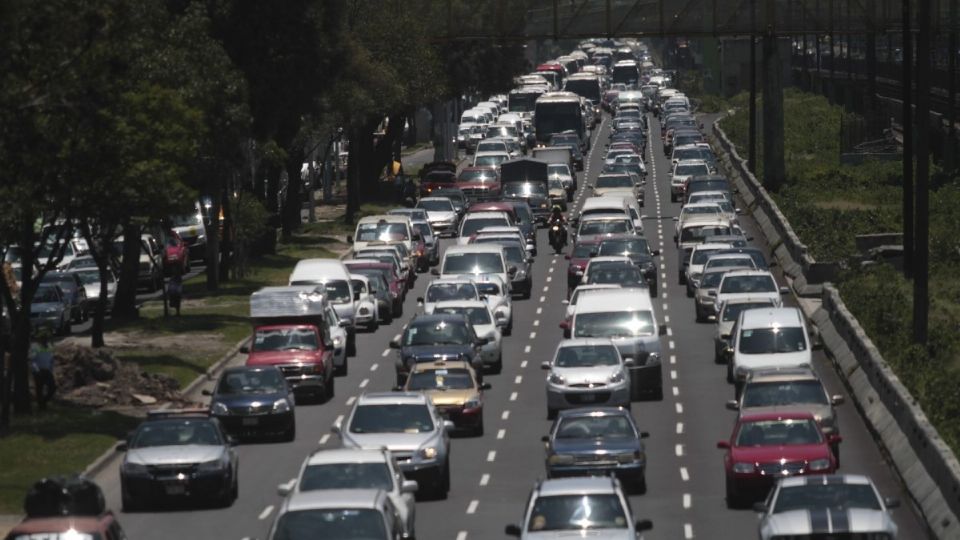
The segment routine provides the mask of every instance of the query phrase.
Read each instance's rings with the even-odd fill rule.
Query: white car
[[[512,334],[513,325],[512,298],[509,284],[504,279],[497,275],[493,274],[476,275],[473,279],[482,300],[487,303],[490,309],[498,319],[503,318],[507,320],[506,324],[502,329],[502,334],[508,336]]]
[[[728,382],[733,382],[735,386],[735,397],[739,397],[746,380],[752,370],[785,367],[812,367],[811,343],[805,321],[799,307],[771,308],[749,309],[741,312],[731,332],[731,346],[728,350],[729,361],[727,370]]]
[[[681,262],[679,270],[679,283],[688,285],[688,296],[692,296],[692,290],[698,286],[703,272],[703,267],[710,255],[724,249],[730,248],[730,244],[709,242],[696,245],[692,248],[689,258]]]
[[[368,277],[360,274],[350,274],[355,297],[354,322],[355,326],[363,326],[369,331],[377,330],[379,318],[378,303],[376,297],[370,293],[370,283]]]
[[[725,361],[725,352],[730,345],[731,331],[740,313],[745,310],[759,308],[771,308],[775,307],[769,298],[760,298],[744,297],[729,301],[719,306],[716,320],[714,337],[715,351],[715,363],[721,363]]]
[[[333,363],[335,374],[342,375],[346,375],[347,371],[348,334],[347,329],[340,325],[340,318],[333,304],[328,303],[324,311],[324,321],[327,325],[329,334],[334,345],[333,358]]]
[[[473,161],[471,165],[474,167],[495,167],[499,172],[500,164],[510,159],[509,153],[505,150],[501,151],[491,152],[484,152],[478,151],[475,153]],[[505,148],[506,145],[501,142]],[[480,145],[484,144],[482,141]]]
[[[472,236],[483,229],[491,227],[513,227],[509,217],[505,212],[497,211],[483,211],[479,212],[470,212],[465,215],[460,224],[460,228],[458,235],[457,244],[462,246],[468,244]]]
[[[689,203],[683,206],[678,216],[674,217],[673,220],[675,223],[674,241],[676,241],[681,227],[688,219],[697,217],[706,216],[714,218],[720,217],[723,213],[722,208],[715,202],[704,202],[700,203]]]
[[[613,284],[581,284],[574,289],[570,296],[569,300],[564,299],[562,302],[566,306],[565,315],[565,319],[569,321],[573,316],[575,312],[577,301],[584,295],[594,290],[611,289],[619,288],[619,285]]]
[[[424,296],[416,298],[418,305],[421,306],[426,314],[432,314],[437,302],[464,300],[480,300],[480,295],[476,286],[472,278],[465,277],[463,278],[442,278],[433,280],[427,287]]]
[[[478,155],[490,153],[504,153],[509,154],[508,144],[504,140],[487,138],[478,144],[476,151]]]
[[[506,326],[506,319],[503,314],[498,319],[483,300],[456,300],[439,302],[434,305],[433,314],[449,313],[465,315],[470,322],[478,338],[484,338],[488,341],[480,347],[480,355],[485,370],[489,370],[493,373],[501,373],[503,364],[502,351],[502,339],[501,328]]]
[[[704,160],[690,160],[677,162],[670,173],[671,189],[671,202],[675,202],[682,199],[686,181],[693,176],[701,176],[709,174],[709,166]]]
[[[726,273],[722,279],[717,289],[716,304],[718,306],[735,298],[742,297],[762,297],[771,299],[772,303],[778,307],[782,305],[782,295],[789,293],[789,287],[778,287],[775,279],[769,271],[761,270],[739,270]]]
[[[694,296],[700,284],[699,281],[701,276],[706,274],[710,269],[714,269],[720,267],[732,268],[737,267],[745,269],[758,269],[755,260],[749,254],[743,253],[730,253],[718,254],[715,250],[706,254],[706,258],[699,270],[699,274],[693,275],[694,279],[688,279],[686,285],[688,298]],[[692,259],[697,257],[697,253],[693,253]]]
[[[392,454],[387,449],[327,449],[315,451],[307,457],[301,467],[297,478],[288,483],[278,486],[278,495],[285,497],[298,493],[327,490],[350,489],[376,489],[384,491],[388,496],[397,510],[408,538],[415,538],[415,505],[414,494],[418,488],[417,481],[405,479]]]
[[[582,338],[562,340],[556,350],[552,360],[541,364],[542,369],[549,371],[546,381],[547,415],[549,419],[554,418],[558,410],[588,406],[608,406],[629,408],[631,403],[629,366],[633,364],[633,360],[624,361],[611,339]]]
[[[443,197],[423,197],[417,202],[417,207],[426,211],[427,220],[434,232],[438,235],[445,235],[456,236],[459,223],[458,213],[449,198]]]
[[[504,285],[504,294],[511,295],[512,291],[509,284],[518,269],[509,265],[502,246],[498,244],[471,244],[460,246],[451,246],[445,252],[439,269],[433,269],[431,273],[443,277],[466,277],[478,281],[479,277],[486,275],[493,275],[498,277]]]

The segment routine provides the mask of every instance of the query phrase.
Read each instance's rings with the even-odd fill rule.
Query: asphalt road
[[[651,154],[646,196],[646,237],[660,250],[661,296],[657,304],[659,320],[668,322],[669,333],[663,337],[665,394],[663,401],[635,403],[632,410],[640,428],[652,434],[647,441],[647,494],[630,498],[636,517],[652,518],[655,529],[646,535],[647,540],[691,538],[740,539],[756,537],[757,518],[751,510],[728,510],[725,505],[722,455],[715,442],[728,437],[736,415],[723,407],[734,391],[725,381],[725,368],[712,363],[712,324],[696,324],[692,304],[676,281],[677,250],[672,246],[673,217],[680,206],[669,202],[668,160],[662,154],[659,137],[654,136],[648,150]],[[504,538],[503,525],[520,521],[526,497],[535,480],[544,476],[544,449],[539,437],[547,432],[544,379],[539,363],[550,358],[562,334],[558,326],[564,310],[566,260],[543,249],[534,266],[534,293],[530,300],[514,302],[515,335],[504,339],[504,371],[487,379],[493,387],[485,396],[486,434],[478,438],[456,438],[452,444],[452,489],[447,500],[417,503],[417,530],[420,540]],[[356,397],[365,391],[386,390],[393,386],[395,353],[386,346],[416,309],[415,300],[430,278],[423,274],[407,298],[406,316],[358,340],[358,356],[350,360],[348,375],[336,380],[336,397],[326,404],[297,407],[298,438],[294,443],[244,445],[240,447],[240,498],[228,509],[172,508],[158,511],[120,514],[120,519],[129,537],[144,540],[265,538],[280,502],[276,486],[291,480],[309,451],[337,444],[328,431],[334,420],[348,412]],[[841,472],[870,474],[884,495],[901,497],[905,506],[894,512],[903,539],[925,539],[921,521],[851,403],[839,409],[843,437]],[[97,478],[112,508],[119,508],[118,463],[110,464]],[[599,141],[588,154],[586,177],[591,183],[601,168],[608,118],[599,129]],[[847,395],[829,361],[818,351],[815,362],[830,392]],[[743,225],[752,235],[759,236],[754,222],[744,216]],[[659,131],[655,120],[650,124],[655,134]],[[545,234],[541,234],[540,245],[546,246]]]

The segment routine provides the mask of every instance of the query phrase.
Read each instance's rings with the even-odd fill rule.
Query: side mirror
[[[640,438],[643,439],[649,438],[650,436],[649,432],[648,432],[642,431],[644,432],[640,432]]]
[[[570,303],[568,299],[563,299],[561,302],[562,305],[569,305],[569,303]]]
[[[515,524],[510,524],[505,527],[505,535],[513,537],[521,537],[522,532],[519,526]]]
[[[355,243],[354,242],[352,235],[347,235],[346,238],[346,242],[349,244]]]
[[[652,256],[659,256],[660,254],[660,250],[658,249],[654,250],[652,250],[651,253]]]
[[[635,531],[648,531],[653,529],[653,525],[652,520],[646,519],[636,521],[635,526]]]
[[[887,509],[899,508],[901,504],[899,499],[892,497],[885,497],[884,500],[884,504]]]
[[[338,421],[331,426],[331,430],[330,431],[335,434],[340,435],[341,433],[341,423],[342,422]]]
[[[480,390],[490,390],[492,389],[492,385],[488,382],[485,382],[479,385]]]
[[[845,397],[842,395],[837,394],[839,395],[833,395],[831,398],[831,404],[835,406],[840,405],[842,405],[845,401]]]
[[[569,254],[565,254],[567,255],[564,255],[564,259],[567,260],[571,260],[571,256]]]
[[[478,338],[478,339],[474,341],[474,345],[478,347],[481,347],[486,345],[490,342],[490,338]]]
[[[787,286],[781,286],[779,290],[781,295],[789,294],[790,292],[790,288]]]
[[[829,444],[838,444],[842,443],[843,439],[841,435],[832,434],[827,438]]]
[[[544,435],[541,437],[541,441],[545,443],[549,443],[550,439],[549,435]]]
[[[636,365],[636,361],[632,358],[628,358],[624,360],[624,366],[627,367],[635,367]]]
[[[455,425],[452,421],[448,420],[444,420],[443,423],[444,430],[448,432],[453,430],[455,429]]]
[[[665,325],[660,325],[659,328],[659,335],[662,336],[667,335],[667,331],[668,327]]]
[[[679,221],[679,217],[678,216],[674,216],[672,219],[672,221],[677,222]]]
[[[726,407],[728,410],[732,410],[734,411],[739,410],[739,402],[736,400],[730,400],[726,402]]]
[[[558,324],[559,328],[564,329],[562,330],[569,331],[570,329],[570,323],[569,321],[565,319]]]
[[[249,346],[245,345],[239,349],[239,352],[244,354],[248,354],[250,353],[250,349]]]
[[[768,510],[767,505],[763,502],[757,502],[753,504],[753,510],[758,513],[765,514]]]
[[[510,266],[507,271],[507,274],[512,277],[517,273],[517,267],[515,266]]]
[[[353,320],[351,319],[341,319],[338,324],[339,327],[344,328],[348,328],[352,326],[353,326]]]
[[[730,445],[729,441],[724,440],[722,441],[718,441],[716,445],[717,449],[730,449]]]
[[[394,349],[400,349],[401,345],[399,341],[397,340],[391,340],[389,343],[389,348]]]
[[[543,361],[540,366],[542,370],[549,370],[551,369],[551,365],[549,361]]]
[[[434,268],[429,272],[434,276],[440,276],[440,271],[438,270],[440,269]]]
[[[417,492],[419,487],[417,481],[413,480],[404,480],[401,484],[400,491],[402,493],[408,493],[412,494]]]
[[[286,484],[282,484],[278,485],[277,492],[279,496],[284,497],[288,496],[292,492],[294,487],[296,484],[296,479],[294,481]]]

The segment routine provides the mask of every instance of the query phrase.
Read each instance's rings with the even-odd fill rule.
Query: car
[[[480,212],[471,211],[465,215],[460,224],[460,229],[457,234],[457,245],[466,245],[469,241],[470,237],[482,229],[490,227],[507,227],[514,226],[508,214],[502,211]]]
[[[578,477],[556,479],[538,480],[525,503],[522,525],[510,524],[505,527],[506,535],[528,540],[539,539],[563,539],[573,537],[583,537],[625,540],[642,540],[642,531],[653,529],[650,520],[634,521],[631,508],[619,481],[612,477]]]
[[[739,398],[743,386],[751,370],[782,367],[808,366],[812,365],[811,343],[802,312],[796,307],[778,307],[745,310],[741,312],[731,331],[731,346],[727,351],[728,360],[727,371],[728,382],[735,384],[735,397]]]
[[[355,260],[371,260],[381,262],[390,262],[396,264],[401,278],[404,282],[407,289],[411,288],[415,280],[415,274],[408,258],[402,256],[400,251],[389,245],[379,245],[375,247],[366,247],[354,250],[351,257]]]
[[[680,161],[674,164],[670,174],[671,198],[671,202],[676,202],[683,198],[687,180],[692,176],[705,175],[710,174],[709,167],[705,161],[701,160],[693,160],[691,161]]]
[[[804,411],[745,414],[738,416],[730,439],[717,442],[717,448],[725,450],[724,457],[726,501],[729,507],[736,508],[765,497],[776,481],[787,476],[798,476],[832,474],[838,468],[830,445],[841,443],[840,435],[825,436],[812,414]]]
[[[590,189],[594,196],[602,196],[605,192],[614,191],[622,191],[630,193],[639,204],[643,204],[644,199],[642,183],[640,177],[625,173],[603,173],[598,176],[595,182]]]
[[[29,517],[12,528],[4,538],[10,540],[56,539],[73,540],[123,539],[127,538],[114,513],[110,511],[106,511],[97,515],[73,515],[42,517]]]
[[[405,385],[397,391],[422,392],[429,397],[442,417],[453,422],[457,429],[464,430],[476,436],[482,436],[484,432],[484,405],[483,392],[490,389],[490,383],[480,383],[472,366],[468,362],[439,360],[432,363],[415,364]]]
[[[597,254],[601,238],[588,238],[586,239],[578,239],[574,244],[570,254],[565,255],[565,259],[568,261],[567,272],[567,290],[568,296],[581,282],[584,270],[591,257]]]
[[[513,324],[512,296],[509,286],[500,276],[493,274],[476,275],[473,279],[482,300],[485,301],[496,318],[506,320],[506,326],[502,328],[503,335],[508,336],[512,334]]]
[[[344,323],[347,334],[345,353],[348,356],[356,356],[356,334],[353,322],[355,315],[355,298],[349,271],[342,260],[330,258],[314,258],[312,259],[302,259],[297,262],[288,280],[288,285],[293,286],[303,285],[307,286],[322,285],[325,290],[326,299],[336,312],[338,318]],[[389,226],[402,227],[409,224],[409,220],[402,216],[389,216],[390,218],[404,220],[399,222],[388,222]]]
[[[455,236],[458,230],[459,218],[453,203],[449,198],[443,197],[423,197],[417,203],[417,207],[426,210],[427,220],[434,232],[440,236]]]
[[[364,271],[351,272],[351,278],[355,291],[360,290],[362,300],[358,300],[358,318],[363,317],[366,321],[366,325],[369,331],[373,331],[377,329],[380,322],[384,320],[388,325],[392,320],[392,298],[390,294],[390,287],[381,272],[368,270]],[[362,299],[366,296],[366,300]]]
[[[406,282],[399,273],[399,266],[396,262],[395,257],[389,256],[386,262],[381,262],[377,259],[344,260],[344,265],[350,274],[360,274],[369,276],[378,275],[386,281],[389,298],[384,300],[389,301],[387,305],[379,304],[378,313],[385,325],[391,323],[394,317],[401,316],[403,312],[403,304],[407,290]],[[379,297],[380,290],[378,288],[377,292]]]
[[[438,197],[444,197],[450,199],[460,218],[465,214],[469,204],[467,197],[461,188],[454,186],[444,186],[446,187],[436,189],[431,192],[431,196]]]
[[[581,218],[576,232],[575,237],[578,242],[587,239],[595,238],[598,242],[605,237],[621,234],[637,234],[633,221],[629,216],[596,214]]]
[[[423,296],[417,298],[417,302],[426,314],[432,314],[436,303],[445,301],[464,300],[480,300],[480,295],[473,280],[465,277],[466,278],[444,278],[434,279],[427,287]]]
[[[575,191],[575,179],[574,174],[570,169],[570,165],[563,163],[552,163],[548,165],[548,172],[549,178],[559,180],[563,188],[566,192],[566,202],[572,202]]]
[[[457,186],[470,201],[482,201],[495,199],[500,196],[501,190],[501,186],[498,173],[496,167],[465,167],[459,174],[457,178]]]
[[[751,267],[741,266],[736,266],[732,267],[718,267],[707,270],[702,274],[699,284],[694,295],[694,300],[695,318],[696,322],[705,322],[716,315],[718,305],[716,300],[718,288],[724,276],[728,273],[743,270],[751,270]]]
[[[230,506],[238,495],[239,460],[231,437],[224,433],[218,420],[210,416],[206,410],[168,410],[150,412],[146,418],[117,449],[125,454],[120,465],[121,504],[124,512],[139,510],[160,498],[191,499],[204,503],[212,501],[221,506]]]
[[[496,244],[471,244],[473,245],[451,246],[445,251],[439,269],[434,269],[430,272],[440,277],[471,277],[476,278],[483,275],[490,275],[497,276],[505,285],[504,294],[511,294],[509,283],[518,270],[516,266],[508,265],[506,259],[503,248]]]
[[[486,227],[479,230],[469,239],[469,243],[476,243],[482,239],[496,240],[497,239],[510,239],[520,244],[524,250],[535,256],[536,251],[535,244],[531,243],[523,231],[519,226],[496,226],[492,227]]]
[[[415,502],[414,495],[418,488],[416,481],[405,479],[392,454],[387,449],[324,449],[313,451],[304,461],[294,482],[278,485],[278,494],[283,497],[290,497],[300,493],[319,492],[331,493],[340,490],[379,490],[384,492],[393,504],[403,525],[406,537],[415,538]]]
[[[354,234],[347,237],[347,243],[352,244],[353,250],[359,250],[365,248],[369,242],[385,242],[400,241],[406,243],[408,251],[413,251],[414,233],[411,226],[411,219],[406,215],[398,215],[381,214],[362,217],[358,222]]]
[[[679,215],[672,219],[675,223],[674,240],[676,242],[680,230],[684,221],[691,218],[707,216],[716,218],[721,216],[723,212],[721,206],[716,202],[711,201],[709,202],[703,202],[687,204],[682,207]]]
[[[678,284],[687,285],[688,291],[688,297],[692,297],[695,289],[699,286],[702,275],[703,267],[710,255],[718,253],[722,250],[730,248],[730,244],[710,241],[694,245],[686,257],[682,251],[680,255],[681,260],[678,266]]]
[[[581,338],[609,338],[615,344],[624,360],[630,359],[634,362],[629,368],[631,384],[631,400],[648,396],[656,400],[662,399],[662,375],[660,334],[666,332],[666,327],[657,323],[650,297],[645,289],[621,289],[594,291],[579,300],[571,322],[564,321],[560,323],[566,337]]]
[[[510,156],[503,145],[504,149],[495,151],[487,152],[482,151],[478,148],[474,155],[471,165],[473,167],[494,167],[498,170],[502,163],[509,160]]]
[[[548,197],[550,200],[551,207],[557,207],[562,211],[566,212],[568,208],[567,203],[568,194],[560,179],[552,176],[548,180]]]
[[[630,491],[641,494],[646,492],[645,470],[646,466],[646,455],[643,440],[650,435],[638,429],[629,410],[619,407],[590,407],[561,411],[553,423],[547,436],[542,437],[546,447],[546,469],[548,479],[569,476],[614,476]]]
[[[603,289],[620,289],[619,285],[615,284],[581,284],[574,289],[570,295],[569,299],[562,300],[562,303],[566,306],[564,319],[569,322],[572,318],[575,311],[578,300],[591,292],[591,291]]]
[[[612,215],[623,216],[632,220],[634,228],[633,235],[640,235],[643,231],[643,217],[640,213],[640,206],[630,192],[613,190],[605,192],[602,196],[584,198],[578,217],[573,221],[577,222],[586,217],[597,215]]]
[[[72,272],[47,272],[41,280],[41,284],[53,285],[57,286],[62,293],[63,297],[69,308],[71,322],[79,324],[87,320],[89,313],[90,303],[86,293],[86,288],[78,275]]]
[[[529,299],[532,292],[532,284],[533,258],[529,256],[525,246],[515,237],[504,238],[491,235],[481,235],[473,241],[478,244],[493,243],[502,246],[507,264],[517,269],[511,278],[511,293],[525,299]]]
[[[747,378],[739,399],[727,401],[727,408],[745,414],[773,412],[784,410],[806,410],[813,414],[824,434],[828,436],[840,434],[839,418],[834,409],[845,401],[843,394],[829,395],[817,374],[809,367],[787,367],[752,371]],[[838,467],[840,461],[839,444],[832,444],[832,448]]]
[[[556,350],[552,360],[543,362],[540,367],[548,372],[546,380],[547,414],[548,419],[553,419],[560,410],[580,407],[603,406],[630,408],[631,398],[631,389],[629,369],[633,364],[633,359],[626,363],[611,340],[596,338],[580,338],[562,340]]]
[[[712,174],[704,176],[700,175],[690,177],[685,188],[684,195],[683,204],[687,204],[695,194],[702,192],[711,192],[718,191],[726,194],[725,198],[732,202],[732,195],[734,188],[728,179],[721,175]]]
[[[95,267],[83,267],[70,269],[68,272],[76,275],[83,287],[87,303],[86,313],[92,313],[100,297],[101,285],[101,272]],[[116,278],[112,271],[108,269],[105,273],[106,280],[106,297],[105,312],[111,312],[115,301],[117,282]]]
[[[274,366],[235,366],[225,369],[212,390],[204,390],[203,394],[210,397],[210,415],[218,420],[223,430],[237,438],[248,436],[279,435],[282,440],[292,441],[296,438],[295,401],[292,389],[288,384],[281,370]]]
[[[37,268],[43,268],[47,263],[51,256],[55,254],[54,247],[62,248],[62,256],[60,260],[56,265],[51,267],[50,270],[61,271],[68,269],[75,258],[88,256],[89,251],[89,247],[85,239],[77,237],[59,240],[55,240],[56,235],[48,236],[47,243],[37,251],[37,258],[35,262]]]
[[[598,256],[627,256],[641,272],[652,296],[657,296],[658,278],[657,266],[653,258],[660,255],[660,250],[651,250],[646,239],[635,235],[605,237],[601,240],[597,252]]]
[[[763,249],[755,247],[743,246],[734,246],[715,252],[716,255],[737,254],[742,254],[749,255],[753,260],[754,266],[760,270],[768,270],[772,267],[777,266],[777,261],[772,261],[768,262]]]
[[[717,216],[704,215],[691,217],[684,222],[678,232],[676,243],[681,260],[688,259],[692,251],[698,244],[719,242],[714,239],[719,236],[726,236],[735,234],[739,231],[728,219]]]
[[[720,305],[716,320],[716,325],[714,339],[715,363],[722,363],[727,360],[725,351],[730,347],[731,332],[734,325],[741,312],[748,309],[776,307],[770,298],[748,296],[730,300]]]
[[[582,284],[615,284],[622,287],[635,288],[647,288],[647,283],[642,272],[629,257],[621,256],[598,256],[590,259],[584,271]]]
[[[429,398],[424,393],[401,392],[362,393],[344,421],[334,423],[332,430],[340,439],[344,448],[387,449],[392,453],[405,477],[418,482],[418,494],[429,494],[437,498],[445,498],[450,488],[450,441],[448,431],[454,427],[453,422],[443,419]]]
[[[482,372],[483,362],[480,351],[482,346],[487,344],[487,339],[478,337],[466,315],[445,313],[447,314],[421,314],[414,317],[405,327],[399,339],[390,340],[389,347],[398,351],[396,362],[396,383],[398,387],[404,384],[414,364],[425,362],[433,362],[439,359],[462,360],[471,363],[478,372]]]
[[[717,306],[731,299],[745,296],[770,298],[773,303],[778,306],[782,305],[782,296],[790,292],[789,287],[778,287],[775,278],[769,271],[757,270],[739,270],[725,273],[717,289]]]
[[[775,540],[783,538],[812,538],[816,535],[838,538],[870,538],[893,540],[897,538],[898,528],[889,511],[901,505],[898,499],[881,497],[875,485],[869,477],[862,475],[833,475],[807,477],[788,477],[777,482],[766,501],[754,506],[760,513],[759,534],[760,540]]]
[[[501,373],[503,365],[502,344],[502,335],[500,329],[507,325],[504,317],[497,318],[485,302],[478,299],[476,300],[462,300],[446,301],[435,303],[433,315],[452,314],[465,316],[470,323],[476,336],[486,342],[478,348],[481,361],[481,369],[488,370],[493,373]]]
[[[720,250],[716,252],[709,253],[702,266],[703,272],[718,268],[740,268],[754,270],[758,270],[754,257],[749,254],[733,252],[729,248]],[[688,288],[693,292],[696,287],[688,280]]]
[[[30,319],[32,328],[46,328],[58,335],[68,335],[71,330],[71,322],[73,318],[70,305],[58,284],[39,284],[34,295],[30,307]]]
[[[402,540],[409,537],[398,510],[386,491],[373,489],[345,489],[308,491],[294,494],[284,500],[268,535],[268,540],[282,540],[308,538],[361,538],[365,540]]]

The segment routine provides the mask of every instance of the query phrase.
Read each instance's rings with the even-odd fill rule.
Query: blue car
[[[213,391],[204,390],[202,394],[211,396],[210,415],[217,418],[225,431],[236,437],[277,436],[286,441],[294,441],[296,434],[296,429],[293,392],[279,368],[275,366],[240,366],[226,369],[222,374]]]
[[[396,365],[397,386],[404,385],[414,364],[427,362],[432,363],[438,360],[461,360],[471,364],[481,380],[483,367],[479,349],[489,341],[485,338],[478,338],[473,327],[464,314],[445,314],[417,315],[406,326],[400,339],[391,341],[389,347],[400,350]]]
[[[646,489],[645,476],[646,458],[643,440],[648,437],[649,433],[639,431],[629,411],[620,407],[602,407],[565,410],[560,412],[551,427],[549,435],[544,436],[542,440],[546,443],[546,471],[549,478],[569,476],[616,475],[624,486],[636,493],[644,493]]]

